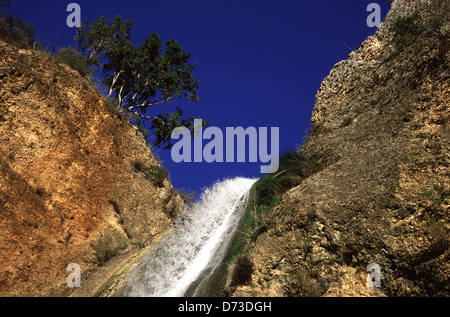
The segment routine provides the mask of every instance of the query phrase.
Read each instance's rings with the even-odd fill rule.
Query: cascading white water
[[[171,297],[182,296],[193,282],[208,268],[210,273],[220,263],[224,255],[225,245],[231,237],[233,230],[237,225],[244,212],[250,190],[256,179],[240,178],[223,180],[215,184],[212,188],[205,190],[199,202],[186,209],[171,229],[149,252],[141,264],[132,272],[126,286],[124,295],[132,297],[152,296],[161,297]]]

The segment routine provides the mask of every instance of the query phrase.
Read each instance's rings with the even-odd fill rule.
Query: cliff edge
[[[148,245],[171,224],[173,216],[183,207],[183,202],[170,183],[167,173],[153,155],[151,149],[140,132],[112,108],[93,87],[90,82],[68,66],[57,62],[45,52],[19,49],[0,40],[0,296],[52,296],[69,295],[77,288],[69,288],[65,282],[68,276],[67,265],[77,263],[81,269],[82,287],[100,270],[104,269],[112,258],[126,253],[135,254]],[[114,269],[110,268],[104,278],[113,273]]]
[[[448,0],[396,0],[379,29],[345,60],[336,64],[317,92],[316,101],[311,120],[311,133],[301,152],[320,164],[321,169],[284,194],[279,204],[272,209],[273,222],[266,232],[258,237],[249,255],[254,265],[254,270],[249,283],[228,290],[233,296],[450,296],[449,214],[450,194],[450,139],[449,116],[450,6]],[[370,275],[371,282],[367,280],[371,263],[381,268],[378,276]],[[376,278],[379,287],[368,287]]]

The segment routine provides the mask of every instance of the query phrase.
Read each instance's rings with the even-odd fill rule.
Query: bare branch
[[[148,116],[142,114],[136,111],[129,111],[132,113],[141,118],[145,119],[151,123],[151,120],[159,120],[164,126],[165,124],[165,123],[162,119],[158,117]]]
[[[108,96],[109,97],[112,93],[114,91],[113,88],[120,75],[123,71],[122,69],[121,72],[120,70],[117,74],[116,73],[113,77],[112,83],[110,87],[110,90]]]

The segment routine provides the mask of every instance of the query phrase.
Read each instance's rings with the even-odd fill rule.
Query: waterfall
[[[198,202],[185,209],[181,216],[177,219],[171,229],[149,251],[140,265],[133,270],[125,288],[124,295],[132,297],[175,297],[182,296],[194,281],[199,284],[198,280],[208,276],[220,264],[223,259],[225,251],[237,225],[243,214],[247,204],[249,192],[256,179],[243,178],[239,177],[218,182],[204,191]]]

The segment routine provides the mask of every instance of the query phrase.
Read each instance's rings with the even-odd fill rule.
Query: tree
[[[148,109],[174,100],[184,98],[192,102],[197,102],[198,80],[193,77],[191,73],[196,63],[190,63],[191,54],[183,52],[180,44],[173,39],[165,43],[165,50],[163,50],[163,43],[155,31],[139,46],[132,45],[131,39],[132,20],[124,21],[119,15],[113,19],[99,18],[89,25],[86,20],[78,30],[75,38],[88,65],[102,71],[104,75],[104,83],[109,90],[108,97],[114,96],[122,109],[150,122],[155,133],[156,139],[153,144],[158,147],[162,143],[167,143],[166,149],[171,147],[170,136],[173,129],[179,126],[184,126],[193,130],[193,116],[181,121],[183,111],[179,108],[174,112],[151,116],[147,114]],[[205,121],[205,126],[209,123]]]

